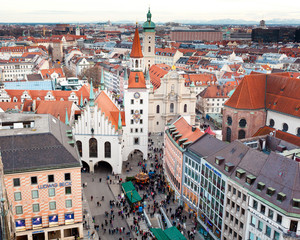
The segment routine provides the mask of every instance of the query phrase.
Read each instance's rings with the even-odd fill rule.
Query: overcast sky
[[[258,22],[262,19],[300,19],[300,0],[204,0],[142,0],[50,0],[46,1],[36,0],[1,0],[0,18],[0,22],[82,22],[105,21],[109,20],[114,21],[128,20],[141,22],[145,21],[148,8],[150,4],[153,22],[161,22],[187,20],[197,21],[197,20],[234,19],[253,20]]]

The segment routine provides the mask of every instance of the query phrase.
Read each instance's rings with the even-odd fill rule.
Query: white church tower
[[[130,56],[130,74],[128,79],[124,78],[124,100],[125,116],[126,128],[124,128],[124,134],[125,142],[123,158],[124,157],[124,161],[128,159],[129,154],[136,150],[140,150],[143,154],[143,158],[147,160],[148,148],[148,104],[150,83],[149,79],[146,80],[143,73],[144,65],[144,61],[140,43],[139,34],[137,26],[136,26],[132,49]]]
[[[143,49],[145,68],[146,70],[150,70],[149,69],[153,64],[155,64],[155,22],[154,24],[151,20],[152,15],[149,8],[147,15],[147,20],[143,25]]]

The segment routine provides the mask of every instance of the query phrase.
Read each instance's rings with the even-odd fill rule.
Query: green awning
[[[171,240],[186,240],[186,239],[177,228],[173,226],[174,227],[167,228],[169,229],[164,230],[164,232],[168,237]]]
[[[132,182],[131,181],[127,181],[129,182],[122,183],[122,188],[124,192],[130,203],[135,203],[141,201],[142,199],[139,194],[136,190]]]
[[[170,240],[168,237],[161,228],[150,228],[150,230],[153,234],[157,240]]]

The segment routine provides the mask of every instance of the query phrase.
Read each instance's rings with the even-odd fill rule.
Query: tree
[[[83,73],[82,72],[79,76],[79,79],[80,77],[81,79],[85,76],[88,80],[90,82],[92,78],[93,80],[93,86],[97,88],[100,84],[101,76],[101,71],[100,67],[96,66],[89,68],[84,70]]]
[[[75,77],[75,73],[67,67],[65,66],[64,65],[63,70],[65,74],[66,78],[73,77]]]

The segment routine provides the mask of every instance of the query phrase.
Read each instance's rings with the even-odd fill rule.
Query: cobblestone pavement
[[[111,174],[109,174],[107,169],[103,169],[94,173],[82,173],[82,183],[88,184],[83,189],[86,197],[86,201],[83,201],[83,205],[88,204],[90,211],[89,213],[90,219],[89,223],[90,227],[89,233],[91,234],[94,230],[94,225],[99,225],[99,231],[95,231],[95,235],[94,238],[89,238],[87,230],[84,231],[85,235],[85,239],[102,239],[106,240],[123,238],[121,240],[129,239],[133,237],[141,240],[141,236],[137,236],[134,232],[130,232],[130,236],[125,234],[129,231],[129,226],[133,224],[133,220],[132,213],[130,218],[126,219],[123,219],[115,213],[115,218],[113,222],[113,227],[125,227],[125,233],[112,235],[108,234],[108,229],[110,226],[105,227],[106,229],[106,233],[101,229],[101,225],[105,220],[105,211],[110,211],[109,200],[116,200],[121,192],[121,187]],[[141,167],[138,166],[138,161],[142,158],[137,155],[133,155],[128,161],[123,163],[123,172],[118,176],[124,180],[128,177],[134,176],[141,171]],[[155,135],[150,137],[153,141],[153,148],[162,148],[163,138],[162,136]],[[194,225],[188,217],[188,213],[184,212],[187,217],[186,227],[186,231],[191,229]],[[166,199],[166,194],[156,194],[155,200],[159,202]],[[141,220],[139,223],[141,230],[148,230],[145,220]],[[172,202],[167,206],[172,208],[173,214],[178,205],[176,202]],[[151,165],[154,161],[146,160],[148,172],[151,168]],[[153,200],[148,197],[147,204],[153,205]],[[112,180],[111,184],[106,181],[108,174]],[[175,219],[171,220],[169,211],[168,216],[171,222],[171,223],[179,221]],[[199,233],[197,233],[194,239],[202,239]],[[139,195],[143,196],[144,191],[139,191]],[[101,207],[97,206],[97,202],[101,203]],[[126,163],[130,163],[126,169]],[[105,201],[101,201],[103,195]],[[155,216],[151,219],[155,222]],[[159,225],[153,224],[156,228]],[[93,196],[93,200],[91,202],[91,196]],[[115,212],[118,210],[115,206]],[[99,181],[100,177],[103,181]],[[99,238],[96,234],[99,233]],[[130,172],[126,170],[131,169]],[[148,217],[150,216],[147,211]],[[158,162],[162,164],[162,161]],[[94,224],[92,217],[94,218]]]

